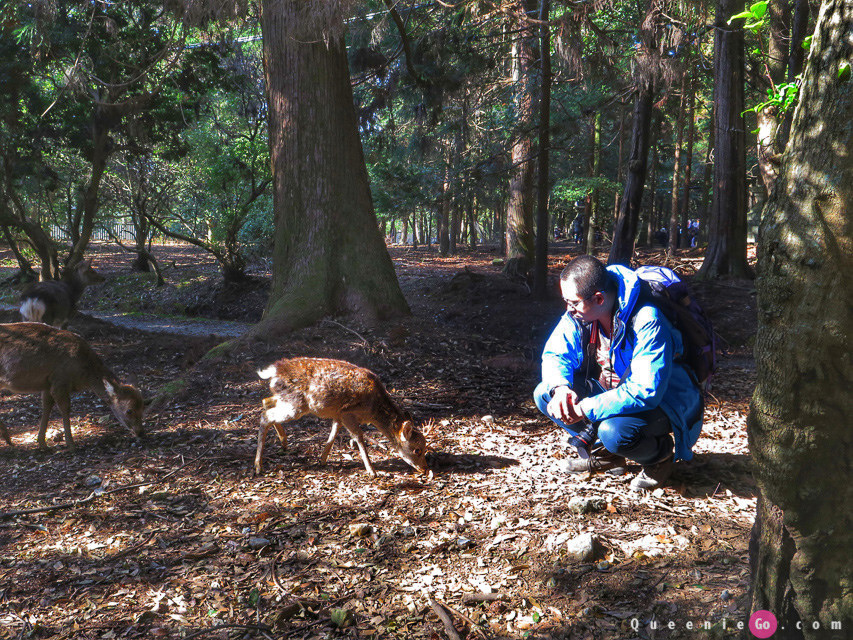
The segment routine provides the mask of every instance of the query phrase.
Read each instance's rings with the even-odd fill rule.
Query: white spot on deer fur
[[[275,376],[276,372],[276,368],[274,364],[272,364],[265,368],[257,371],[258,376],[262,379],[269,379]]]
[[[294,418],[297,417],[298,413],[294,405],[288,402],[284,402],[280,399],[276,399],[276,404],[265,412],[266,418],[269,422],[276,423],[285,422]]]
[[[27,298],[22,304],[19,311],[23,319],[30,322],[42,322],[46,309],[44,302],[36,298]]]

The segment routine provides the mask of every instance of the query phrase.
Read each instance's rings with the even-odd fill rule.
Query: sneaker
[[[570,473],[585,473],[605,472],[610,475],[618,476],[625,473],[625,458],[610,453],[603,449],[600,451],[593,451],[592,455],[586,458],[573,458],[563,461],[562,466],[564,471]]]
[[[663,486],[672,473],[673,467],[673,453],[669,453],[665,458],[654,464],[650,465],[644,465],[640,473],[631,481],[630,486],[633,491],[644,491],[653,490]]]

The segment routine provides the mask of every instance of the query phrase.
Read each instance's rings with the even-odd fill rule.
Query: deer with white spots
[[[264,399],[255,460],[255,473],[261,475],[264,443],[269,427],[273,425],[283,447],[287,447],[287,435],[283,424],[310,414],[320,418],[332,420],[332,429],[321,456],[321,462],[325,464],[341,425],[350,433],[357,444],[366,470],[371,476],[376,476],[363,441],[362,424],[371,424],[384,434],[400,457],[419,472],[426,473],[428,469],[425,457],[426,441],[422,433],[415,427],[411,415],[398,407],[374,372],[341,360],[298,357],[280,360],[258,372],[259,377],[268,381],[273,395]]]

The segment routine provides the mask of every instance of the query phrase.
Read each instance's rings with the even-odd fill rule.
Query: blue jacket
[[[673,428],[676,459],[691,460],[692,448],[700,434],[702,423],[702,396],[684,365],[673,361],[683,350],[682,336],[655,306],[644,304],[635,310],[640,291],[639,278],[632,270],[620,265],[606,267],[618,282],[618,309],[615,315],[610,355],[614,370],[622,381],[616,388],[582,400],[580,406],[586,417],[595,422],[619,415],[628,415],[660,407],[669,418]],[[542,378],[550,390],[561,385],[572,385],[583,361],[582,326],[567,312],[562,317],[546,343],[542,356]],[[636,311],[636,317],[626,324]]]

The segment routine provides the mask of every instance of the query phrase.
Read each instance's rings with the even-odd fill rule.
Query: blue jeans
[[[673,451],[672,429],[669,418],[659,407],[651,410],[628,415],[610,417],[598,423],[598,438],[605,449],[614,454],[634,461],[642,465],[654,464],[669,455]],[[542,381],[534,390],[534,400],[538,409],[556,424],[571,434],[576,434],[584,426],[583,422],[568,425],[547,413],[547,406],[551,399],[547,385]]]

